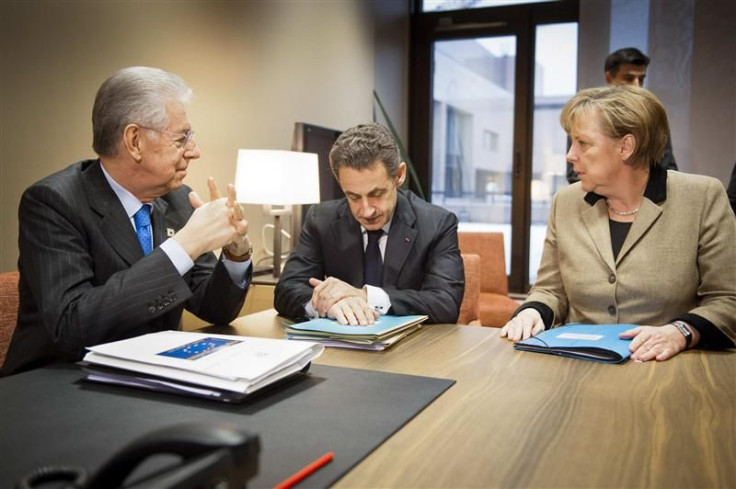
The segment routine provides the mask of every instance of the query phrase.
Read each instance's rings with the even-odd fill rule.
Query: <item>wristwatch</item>
[[[686,342],[685,349],[689,347],[692,341],[692,333],[689,327],[682,321],[676,320],[671,323],[682,333],[685,338]]]
[[[232,254],[225,248],[221,249],[223,253],[228,260],[235,262],[244,262],[250,260],[252,256],[253,252],[253,248],[252,243],[248,250],[245,254],[237,256]]]

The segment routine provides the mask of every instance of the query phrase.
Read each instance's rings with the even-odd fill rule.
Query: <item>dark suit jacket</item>
[[[193,268],[182,278],[166,254],[157,248],[145,258],[134,229],[119,200],[105,179],[99,160],[87,160],[73,165],[34,184],[23,194],[19,209],[20,232],[19,236],[20,306],[17,325],[2,372],[6,375],[60,361],[77,361],[85,354],[84,347],[157,331],[178,329],[184,307],[204,320],[213,323],[228,323],[238,315],[245,297],[245,291],[233,283],[227,271],[211,252],[197,258]],[[189,188],[183,187],[153,202],[152,221],[154,242],[157,246],[186,223],[193,211],[188,199]]]
[[[396,208],[391,225],[385,252],[383,272],[383,289],[389,295],[392,307],[389,313],[396,315],[425,314],[429,316],[428,323],[456,323],[464,289],[464,272],[457,239],[457,219],[455,215],[437,206],[429,204],[410,192],[399,190]],[[364,286],[363,267],[364,257],[362,232],[359,224],[352,216],[345,198],[311,206],[306,218],[298,246],[287,262],[282,276],[276,287],[274,304],[279,314],[298,319],[305,315],[304,306],[311,298],[313,289],[308,282],[309,277],[322,278],[333,276],[356,287]]]

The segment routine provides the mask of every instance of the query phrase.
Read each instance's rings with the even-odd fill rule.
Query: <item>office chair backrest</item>
[[[482,293],[494,293],[504,295],[508,295],[508,279],[506,273],[504,246],[504,237],[503,233],[481,233],[463,232],[458,234],[459,246],[461,253],[476,254],[480,256],[481,266],[481,284],[480,288]]]
[[[0,273],[0,365],[3,364],[16,324],[19,304],[19,297],[18,288],[19,274],[17,271]]]
[[[466,325],[477,322],[480,316],[480,307],[479,303],[480,291],[480,257],[475,254],[468,254],[462,253],[461,256],[463,261],[465,276],[465,288],[457,324]]]

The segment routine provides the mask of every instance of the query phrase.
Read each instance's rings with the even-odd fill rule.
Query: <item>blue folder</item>
[[[606,363],[621,363],[627,360],[630,355],[629,347],[630,341],[617,338],[620,333],[638,326],[633,324],[604,324],[600,325],[584,324],[571,324],[550,329],[530,338],[521,341],[515,344],[515,349],[525,351],[537,352]]]

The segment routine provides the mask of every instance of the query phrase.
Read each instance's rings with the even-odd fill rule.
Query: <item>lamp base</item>
[[[280,217],[282,216],[278,213],[273,216],[274,217],[273,256],[273,265],[272,270],[274,278],[279,278],[281,275],[281,222]]]

